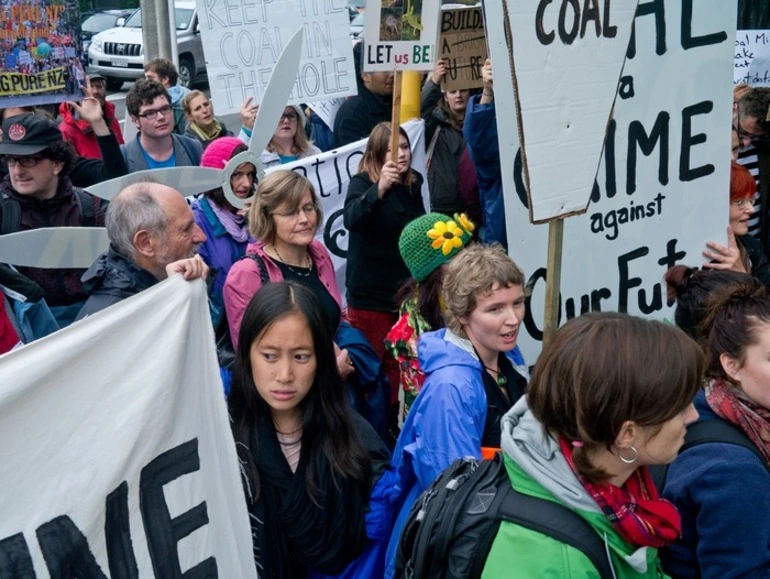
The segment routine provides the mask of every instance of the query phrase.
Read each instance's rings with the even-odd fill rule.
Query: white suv
[[[107,79],[107,88],[111,91],[119,90],[124,81],[132,81],[144,76],[144,55],[141,22],[141,9],[135,11],[122,27],[111,28],[92,37],[88,52],[88,60],[89,68]],[[175,16],[179,62],[179,82],[189,88],[199,74],[205,73],[205,61],[199,28],[195,1],[175,1]]]

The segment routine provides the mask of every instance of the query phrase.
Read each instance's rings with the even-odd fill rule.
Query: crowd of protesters
[[[516,346],[526,311],[525,274],[507,253],[491,62],[484,63],[481,90],[443,91],[444,62],[425,78],[420,106],[426,129],[426,175],[414,170],[408,133],[391,125],[393,74],[360,73],[357,96],[347,99],[329,128],[300,106],[287,106],[259,161],[268,168],[316,155],[323,149],[369,139],[345,197],[343,217],[349,236],[345,286],[340,288],[329,251],[318,239],[324,217],[318,193],[303,174],[276,168],[258,182],[256,164],[243,161],[227,173],[238,208],[220,186],[190,200],[166,184],[139,181],[121,189],[108,204],[83,189],[136,171],[194,166],[223,169],[248,146],[259,104],[247,99],[240,111],[242,127],[234,134],[218,119],[206,94],[181,88],[172,62],[154,58],[126,96],[126,108],[139,134],[125,143],[102,77],[90,76],[83,101],[61,104],[58,121],[30,108],[2,110],[0,235],[48,227],[105,226],[111,246],[88,270],[0,266],[0,354],[89,317],[174,275],[207,279],[211,318],[254,537],[255,563],[261,577],[395,577],[400,534],[415,502],[456,458],[501,456],[511,485],[522,493],[558,503],[580,515],[602,539],[615,577],[770,577],[770,365],[770,198],[770,88],[737,87],[733,107],[731,177],[729,195],[728,245],[708,241],[703,264],[675,265],[665,277],[676,306],[675,326],[615,313],[584,314],[557,330],[532,368]],[[506,520],[497,529],[482,568],[484,577],[551,577],[598,576],[590,561],[569,544]],[[688,430],[707,421],[724,423],[746,439],[745,444],[716,439],[681,449]],[[663,483],[653,481],[649,468],[668,465]],[[426,204],[420,190],[427,179],[431,196]]]

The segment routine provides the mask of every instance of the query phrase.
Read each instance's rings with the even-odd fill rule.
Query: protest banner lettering
[[[0,473],[3,483],[0,506],[0,577],[76,576],[81,577],[230,577],[256,579],[248,514],[218,369],[204,281],[186,282],[178,275],[54,334],[2,356],[0,367]]]
[[[73,0],[28,0],[23,3],[10,0],[0,0],[0,96],[3,108],[10,107],[33,106],[83,98],[80,87],[85,77],[81,62],[77,57],[79,49],[79,3]]]
[[[607,125],[613,106],[638,0],[609,0],[600,5],[595,0],[584,4],[572,3],[556,4],[541,0],[509,1],[503,15],[512,36],[508,49],[515,79],[513,86],[519,135],[522,140],[522,161],[532,223],[539,223],[586,211],[592,184],[596,178]],[[561,159],[563,173],[553,170],[553,158]]]
[[[701,265],[707,238],[725,244],[729,211],[730,129],[732,45],[735,32],[735,6],[718,0],[667,0],[643,5],[638,12],[612,120],[607,127],[607,141],[587,213],[565,220],[560,322],[589,311],[618,311],[659,318],[671,317],[673,302],[667,300],[662,277],[672,264]],[[514,115],[504,114],[514,101],[511,75],[505,51],[502,8],[491,2],[486,4],[486,22],[494,73],[494,85],[509,252],[526,273],[531,294],[519,342],[529,363],[534,363],[541,348],[547,227],[530,224]],[[551,160],[551,169],[570,179],[563,169],[565,159],[554,153]]]
[[[297,74],[297,79],[288,104],[298,104],[353,95],[357,92],[356,76],[349,33],[349,19],[345,0],[283,0],[276,2],[269,0],[196,0],[212,99],[216,101],[218,114],[229,114],[238,111],[244,99],[251,96],[256,103],[261,103],[272,71],[285,45],[299,28],[304,30],[303,56]]]
[[[734,84],[744,83],[753,86],[763,86],[770,87],[770,30],[741,30],[736,33],[734,61]]]
[[[377,71],[384,71],[388,72],[409,70],[426,71],[433,69],[437,58],[436,45],[438,40],[440,0],[368,0],[364,20],[364,50],[363,69],[368,72]]]
[[[484,28],[483,14],[481,8],[462,8],[441,11],[441,19],[439,49],[439,59],[445,60],[447,64],[447,74],[442,87],[448,91],[478,88],[483,86],[481,74],[481,69],[487,57],[487,49]]]

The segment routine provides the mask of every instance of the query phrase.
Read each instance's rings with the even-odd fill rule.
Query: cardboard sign
[[[439,59],[446,60],[448,71],[442,89],[449,91],[465,89],[479,88],[483,86],[481,70],[487,57],[487,51],[482,8],[462,8],[460,9],[442,10],[441,15],[439,50]]]
[[[753,86],[763,86],[770,87],[770,30],[741,30],[736,33],[734,57],[734,84],[744,83]]]
[[[23,2],[12,0],[0,0],[0,97],[3,107],[35,106],[82,98],[80,84],[84,76],[81,61],[76,57],[79,46],[79,6],[77,2],[48,0],[27,0]]]
[[[364,20],[364,50],[363,67],[364,71],[385,71],[390,72],[407,70],[428,71],[433,70],[437,56],[436,48],[440,7],[440,0],[368,0]]]
[[[0,367],[0,475],[3,487],[0,502],[0,575],[19,577],[75,576],[94,577],[224,577],[256,579],[248,514],[217,364],[204,281],[185,282],[179,275],[52,335],[4,355]]]
[[[635,38],[631,43],[599,172],[587,214],[565,220],[560,322],[589,311],[620,311],[659,318],[672,317],[672,302],[667,301],[663,275],[672,264],[702,265],[705,239],[726,243],[729,203],[731,82],[735,20],[734,4],[713,0],[687,1],[667,0],[651,4],[635,18]],[[514,115],[508,113],[514,98],[510,70],[506,64],[502,10],[491,2],[486,5],[487,29],[494,72],[494,91],[510,256],[524,269],[532,292],[519,342],[529,363],[534,363],[541,346],[546,269],[547,227],[530,224],[518,149],[518,134]],[[554,153],[549,166],[567,180],[563,159]]]
[[[529,200],[530,218],[533,223],[541,223],[560,217],[585,211],[597,172],[607,126],[613,106],[638,0],[615,0],[601,4],[596,0],[555,3],[550,0],[509,0],[503,16],[509,25],[512,38],[509,45],[514,71],[514,91],[525,183]],[[552,168],[556,158],[561,166],[558,172]]]
[[[353,95],[357,92],[356,76],[349,33],[349,19],[345,0],[280,0],[197,0],[198,11],[212,99],[217,102],[217,113],[221,115],[237,112],[245,98],[252,96],[257,103],[261,103],[272,71],[285,45],[300,27],[304,32],[303,56],[288,105]]]

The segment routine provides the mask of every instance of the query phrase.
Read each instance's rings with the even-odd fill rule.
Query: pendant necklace
[[[312,272],[313,266],[313,262],[306,249],[305,256],[308,263],[308,270],[305,272],[299,271],[295,269],[281,256],[277,248],[277,246],[273,244],[273,248],[279,260],[283,263],[288,267],[290,271],[301,277],[308,277]],[[299,265],[294,267],[300,267]]]

